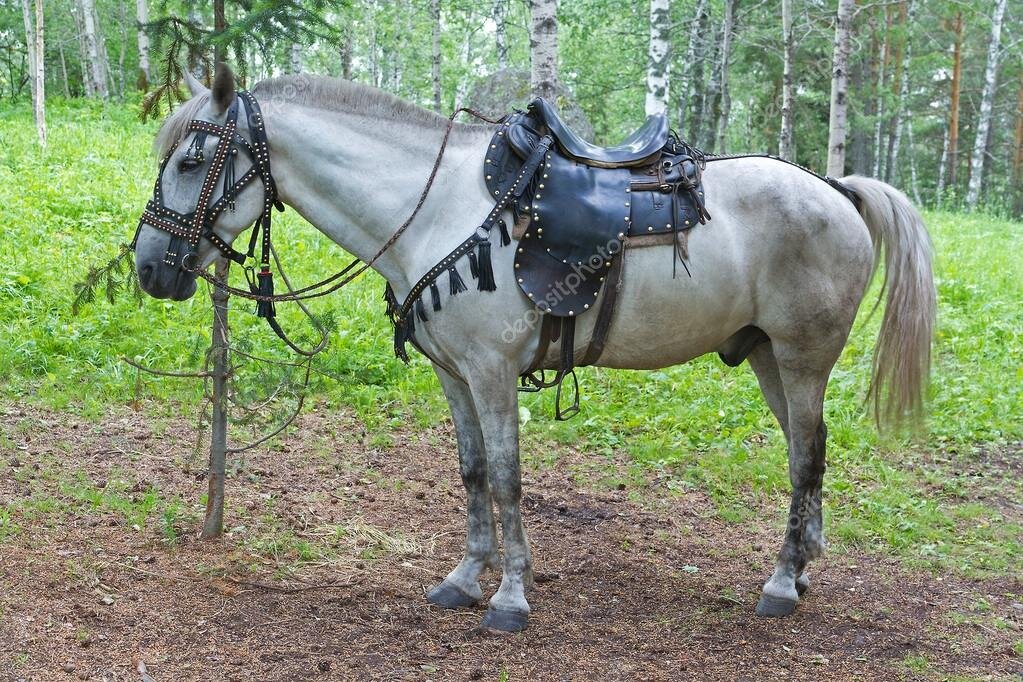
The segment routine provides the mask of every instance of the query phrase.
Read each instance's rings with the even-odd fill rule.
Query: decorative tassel
[[[479,275],[479,268],[476,254],[470,251],[468,254],[469,263],[470,267],[470,272],[473,279],[478,279]]]
[[[422,296],[416,300],[415,304],[415,308],[416,314],[422,322],[427,322],[428,318],[426,314],[425,307],[422,300]]]
[[[405,345],[408,339],[407,328],[405,324],[399,322],[394,325],[394,350],[396,357],[408,364],[410,359],[406,350]]]
[[[496,286],[492,264],[491,253],[491,243],[488,241],[482,241],[479,245],[479,256],[478,260],[479,274],[478,289],[481,291],[496,291]],[[470,256],[473,255],[470,251]]]
[[[227,207],[231,212],[235,212],[235,205],[234,196],[231,191],[235,183],[235,171],[234,164],[237,153],[237,149],[232,149],[228,154],[225,163],[223,190],[223,196],[227,198]]]
[[[467,287],[454,266],[449,268],[449,293],[453,296],[460,292],[467,290]]]
[[[430,283],[430,290],[432,302],[432,306],[434,311],[440,311],[441,307],[439,289],[435,281]]]
[[[506,246],[510,244],[511,240],[505,220],[502,218],[497,221],[497,225],[499,229],[500,233],[500,242],[501,246]]]
[[[272,274],[268,266],[263,266],[257,275],[258,279],[258,294],[262,296],[274,296],[274,290]],[[257,305],[256,316],[262,318],[271,318],[276,316],[275,305],[272,300],[258,300]]]

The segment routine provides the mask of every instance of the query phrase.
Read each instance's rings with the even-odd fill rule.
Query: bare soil
[[[97,423],[67,414],[8,406],[0,430],[0,510],[11,509],[6,538],[0,516],[0,680],[346,680],[369,679],[499,680],[726,680],[1021,679],[1023,662],[1015,648],[1023,637],[1023,586],[1018,576],[979,580],[912,572],[884,553],[843,550],[813,564],[811,589],[794,615],[782,620],[759,620],[752,613],[780,540],[785,499],[751,500],[754,522],[733,525],[719,520],[705,493],[668,491],[664,481],[651,475],[624,489],[606,484],[608,470],[628,468],[628,461],[561,449],[532,456],[525,465],[525,514],[538,574],[528,630],[508,636],[477,629],[484,607],[449,612],[428,605],[423,594],[459,561],[463,539],[464,505],[450,423],[424,430],[406,428],[383,446],[350,416],[314,411],[271,450],[247,454],[228,483],[227,537],[216,542],[197,539],[206,484],[192,450],[190,421],[117,411]],[[486,575],[484,592],[495,591],[499,575]]]

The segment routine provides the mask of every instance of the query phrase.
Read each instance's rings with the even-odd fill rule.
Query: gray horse
[[[705,353],[734,351],[738,331],[754,325],[769,337],[747,356],[765,397],[787,438],[792,492],[789,521],[773,574],[764,585],[756,613],[769,617],[790,614],[808,585],[805,567],[825,550],[820,503],[827,431],[822,414],[828,377],[845,344],[866,289],[884,253],[885,310],[874,358],[871,390],[877,415],[898,417],[920,412],[936,308],[929,237],[920,215],[901,192],[878,180],[852,176],[841,181],[860,195],[860,209],[832,187],[799,168],[768,158],[748,158],[710,162],[703,177],[711,223],[691,230],[687,248],[694,276],[672,277],[671,245],[627,249],[617,311],[599,365],[648,370],[684,363]],[[427,597],[443,607],[468,607],[483,599],[479,578],[485,568],[503,568],[501,586],[490,599],[484,625],[514,631],[526,627],[533,568],[522,515],[516,378],[529,367],[539,344],[535,310],[513,281],[513,247],[493,246],[496,292],[469,291],[450,298],[416,330],[416,341],[431,358],[448,401],[457,435],[460,469],[467,496],[467,533],[464,558]],[[262,81],[252,90],[263,111],[279,198],[349,252],[365,260],[375,254],[414,206],[444,134],[446,119],[372,88],[334,79],[298,76]],[[469,235],[493,207],[480,171],[492,126],[456,124],[434,185],[416,221],[374,265],[402,301],[419,278]],[[174,150],[162,179],[165,205],[183,212],[194,207],[205,174],[200,163],[184,162],[191,118],[221,123],[236,96],[231,72],[220,68],[211,91],[190,79],[192,98],[166,120],[155,142],[161,156]],[[137,239],[136,262],[142,288],[154,297],[184,300],[196,291],[195,274],[163,263],[170,235],[144,224]],[[261,214],[264,189],[254,182],[237,197],[237,210],[220,214],[215,232],[229,244]],[[575,337],[580,346],[590,337],[595,315],[580,316]],[[220,253],[204,240],[198,253],[200,267],[208,267]],[[496,531],[494,502],[502,528],[503,564]],[[239,117],[238,134],[251,140],[247,122]],[[244,174],[248,162],[239,159],[236,174]],[[206,159],[217,142],[210,137]],[[457,267],[468,277],[465,259]]]

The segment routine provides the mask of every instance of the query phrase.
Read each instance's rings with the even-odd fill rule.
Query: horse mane
[[[298,74],[270,78],[259,82],[251,89],[263,107],[272,107],[275,101],[301,104],[329,111],[349,111],[380,119],[388,119],[442,130],[449,123],[447,118],[382,90],[378,88],[335,77],[304,74]],[[455,124],[461,127],[478,127],[471,124]]]
[[[305,74],[299,74],[270,78],[259,82],[251,89],[263,108],[270,108],[275,103],[290,102],[332,111],[353,111],[373,118],[399,121],[438,130],[445,128],[448,122],[447,118],[374,87],[338,78]],[[209,93],[203,93],[185,102],[166,118],[156,136],[153,147],[158,158],[162,158],[187,135],[189,124],[209,102]],[[481,124],[455,123],[456,128],[479,128]]]

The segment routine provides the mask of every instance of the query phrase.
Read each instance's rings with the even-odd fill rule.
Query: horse
[[[876,179],[850,175],[839,182],[858,197],[858,204],[803,169],[768,158],[735,158],[708,163],[702,177],[710,223],[690,230],[687,247],[692,276],[674,276],[670,245],[627,249],[616,311],[598,365],[611,368],[654,369],[681,364],[708,353],[734,354],[745,329],[761,330],[761,342],[743,352],[786,439],[791,490],[789,520],[772,574],[763,585],[756,615],[777,618],[792,613],[809,585],[806,566],[825,552],[821,496],[827,435],[823,412],[826,386],[875,271],[883,264],[884,311],[874,355],[869,395],[877,418],[919,415],[928,374],[936,304],[930,239],[921,216],[902,192]],[[494,205],[480,172],[494,125],[457,123],[374,88],[332,78],[298,75],[261,80],[250,92],[262,110],[261,118],[239,117],[234,137],[251,141],[262,132],[274,170],[274,195],[351,254],[372,264],[401,302],[417,281],[477,227]],[[464,558],[426,595],[430,603],[447,608],[473,607],[483,599],[479,578],[485,569],[502,570],[500,586],[491,597],[481,624],[497,630],[518,631],[527,626],[534,569],[522,517],[517,378],[530,367],[540,342],[534,306],[515,286],[512,245],[493,248],[494,291],[461,291],[415,330],[416,345],[431,361],[449,405],[457,440],[459,468],[468,503]],[[159,178],[164,206],[186,213],[206,186],[215,143],[189,125],[194,118],[220,127],[239,98],[230,69],[219,64],[210,90],[186,76],[192,97],[166,118],[153,146],[166,159]],[[196,274],[222,256],[214,241],[230,244],[268,209],[267,185],[253,182],[241,189],[211,227],[216,236],[201,239],[188,264],[166,257],[172,237],[143,218],[134,243],[139,286],[152,297],[182,301],[196,292]],[[443,139],[447,146],[428,193],[406,231],[392,245],[386,240],[415,204]],[[580,315],[575,338],[579,348],[592,332],[594,320]],[[234,173],[243,174],[257,162],[239,154]],[[556,363],[557,350],[548,350],[544,363]],[[502,531],[499,545],[494,512],[495,503]],[[469,277],[464,259],[452,266]]]

